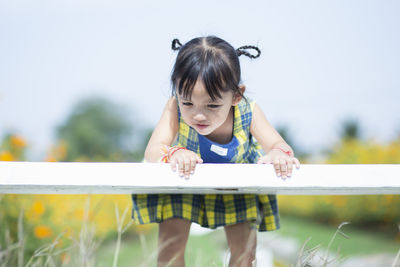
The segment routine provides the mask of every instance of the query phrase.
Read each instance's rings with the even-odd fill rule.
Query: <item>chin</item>
[[[192,125],[192,129],[193,128],[195,129],[197,133],[202,135],[206,136],[212,133],[214,131],[209,127],[207,127],[203,129],[199,129],[198,127],[194,126],[194,127]]]
[[[206,136],[212,133],[210,131],[200,130],[195,128],[196,132],[201,135]]]

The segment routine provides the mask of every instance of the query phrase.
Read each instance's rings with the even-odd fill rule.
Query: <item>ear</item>
[[[239,85],[239,91],[241,92],[241,96],[239,93],[235,93],[233,97],[233,100],[232,105],[235,106],[241,101],[243,97],[242,96],[244,93],[246,89],[245,85]]]

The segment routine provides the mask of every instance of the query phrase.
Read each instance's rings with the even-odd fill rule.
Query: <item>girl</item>
[[[293,155],[293,151],[270,124],[257,104],[244,97],[245,87],[241,82],[239,56],[243,55],[256,59],[260,54],[260,50],[253,46],[246,46],[235,49],[225,41],[214,36],[194,38],[183,46],[176,38],[172,43],[172,50],[179,50],[171,78],[173,91],[173,96],[168,102],[146,148],[145,157],[146,162],[169,162],[173,171],[177,170],[181,176],[187,178],[194,173],[197,163],[273,163],[277,175],[285,179],[291,176],[293,164],[299,167],[300,163]],[[255,195],[239,194],[229,195],[152,194],[148,195],[133,195],[133,218],[140,223],[159,223],[158,266],[184,266],[184,253],[191,223],[195,222],[204,227],[213,228],[224,226],[228,244],[231,254],[229,266],[250,266],[255,259],[256,237],[256,228],[260,231],[271,231],[279,228],[278,210],[275,195]],[[255,57],[247,51],[254,48],[258,53]],[[262,156],[262,150],[268,153]]]

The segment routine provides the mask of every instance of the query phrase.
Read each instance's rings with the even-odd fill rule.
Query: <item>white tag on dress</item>
[[[210,150],[217,154],[221,156],[226,156],[228,152],[228,149],[226,148],[221,147],[214,144],[212,144]]]

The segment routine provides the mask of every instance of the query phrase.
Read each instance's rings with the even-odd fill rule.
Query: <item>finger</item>
[[[195,170],[197,160],[196,157],[192,157],[194,158],[191,158],[190,163],[190,174],[193,174]]]
[[[287,164],[285,159],[280,159],[279,162],[280,162],[280,166],[282,177],[282,178],[286,178],[287,176],[287,168],[286,164]]]
[[[184,168],[185,168],[184,164],[184,160],[182,158],[178,158],[177,160],[178,162],[178,166],[179,174],[180,176],[184,176]]]
[[[280,167],[279,160],[278,161],[277,159],[273,161],[274,168],[276,173],[278,177],[281,176],[281,171]]]
[[[301,168],[300,167],[300,163],[298,159],[296,158],[294,158],[292,159],[294,164],[295,164],[297,169]]]
[[[290,177],[292,176],[293,166],[292,160],[291,159],[287,161],[287,176]]]
[[[184,176],[185,178],[189,178],[191,167],[191,159],[189,158],[184,158]]]
[[[171,160],[170,163],[171,168],[175,173],[176,169],[177,162],[175,158]]]
[[[203,164],[203,159],[197,156],[196,161],[196,162],[201,164],[202,162]]]

